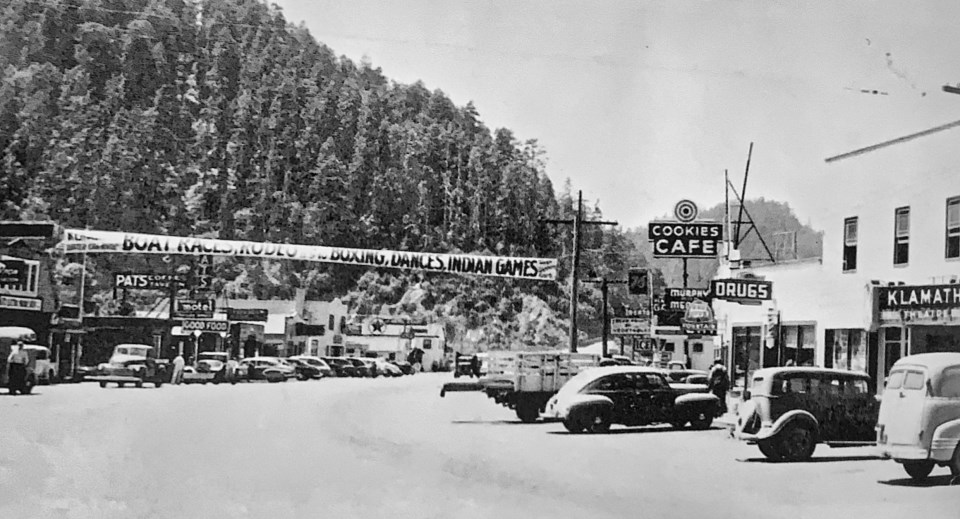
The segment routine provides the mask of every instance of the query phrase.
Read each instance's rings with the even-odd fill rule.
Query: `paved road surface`
[[[455,393],[439,399],[439,387],[450,374],[423,374],[399,379],[333,379],[324,381],[146,388],[102,389],[91,383],[37,388],[37,396],[0,397],[0,517],[128,518],[501,518],[861,518],[960,518],[960,487],[948,487],[945,469],[936,469],[929,485],[912,487],[897,464],[872,458],[870,449],[818,449],[814,462],[797,464],[764,463],[757,450],[728,438],[725,430],[673,431],[668,428],[614,429],[610,435],[567,435],[561,424],[520,424],[510,411],[475,393]]]

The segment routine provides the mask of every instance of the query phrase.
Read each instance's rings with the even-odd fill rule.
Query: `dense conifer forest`
[[[567,181],[558,189],[547,173],[546,151],[534,140],[519,140],[508,128],[488,129],[475,105],[456,106],[441,90],[393,82],[366,60],[356,63],[319,42],[303,27],[290,24],[278,8],[253,0],[6,0],[0,12],[0,219],[51,219],[64,227],[378,249],[558,257],[562,266],[557,284],[315,264],[217,259],[216,293],[232,297],[289,298],[301,287],[310,299],[344,297],[359,314],[391,312],[444,321],[454,341],[471,335],[491,347],[552,347],[565,342],[572,237],[570,228],[544,222],[574,216],[577,189]],[[585,277],[625,278],[627,269],[648,264],[644,230],[589,227],[583,233]],[[88,260],[88,292],[103,314],[122,313],[150,307],[157,294],[135,294],[124,306],[112,297],[111,273],[177,268],[153,258],[101,255]],[[589,336],[599,334],[599,288],[588,283],[582,289],[580,326]],[[787,205],[760,201],[755,216],[777,213],[786,219],[762,232],[803,229]],[[68,300],[80,266],[62,259],[58,272]],[[586,218],[602,218],[598,202],[585,206]],[[624,302],[626,295],[614,290],[610,303]],[[671,272],[657,282],[671,284]]]

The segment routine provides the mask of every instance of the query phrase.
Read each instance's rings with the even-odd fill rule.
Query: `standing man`
[[[178,353],[177,357],[173,360],[173,375],[171,381],[172,384],[180,384],[182,380],[183,371],[185,363],[182,353]]]
[[[9,394],[16,395],[18,391],[24,395],[26,392],[27,367],[29,363],[29,357],[26,351],[23,341],[18,341],[16,351],[12,351],[8,357],[7,361],[8,365],[8,380]]]
[[[729,387],[729,379],[727,371],[722,360],[717,359],[708,374],[708,385],[710,392],[719,398],[721,411],[725,414],[727,411],[726,398]]]

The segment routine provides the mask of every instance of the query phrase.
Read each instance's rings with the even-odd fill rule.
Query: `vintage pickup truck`
[[[441,390],[441,398],[448,392],[467,391],[481,391],[497,403],[515,410],[517,417],[524,422],[533,422],[538,419],[548,400],[571,378],[584,369],[597,366],[601,360],[598,355],[561,352],[490,352],[486,357],[486,375],[475,382],[453,382],[445,384]]]
[[[116,383],[120,388],[129,383],[139,388],[145,383],[152,383],[159,388],[166,379],[165,367],[157,361],[155,350],[152,346],[140,344],[120,344],[115,347],[112,355],[107,363],[101,364],[98,368],[98,375],[85,378],[87,380],[98,381],[101,387],[106,387],[108,383]]]

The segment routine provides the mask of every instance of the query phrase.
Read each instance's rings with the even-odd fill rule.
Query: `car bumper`
[[[913,445],[899,445],[883,444],[878,446],[879,456],[885,459],[892,459],[896,461],[902,461],[925,460],[930,458],[930,452],[926,449]]]
[[[131,383],[142,382],[144,379],[133,376],[113,375],[99,375],[97,376],[93,376],[85,377],[84,381],[85,380],[89,381],[108,382],[113,382],[117,383],[121,382],[126,383],[130,382]]]

